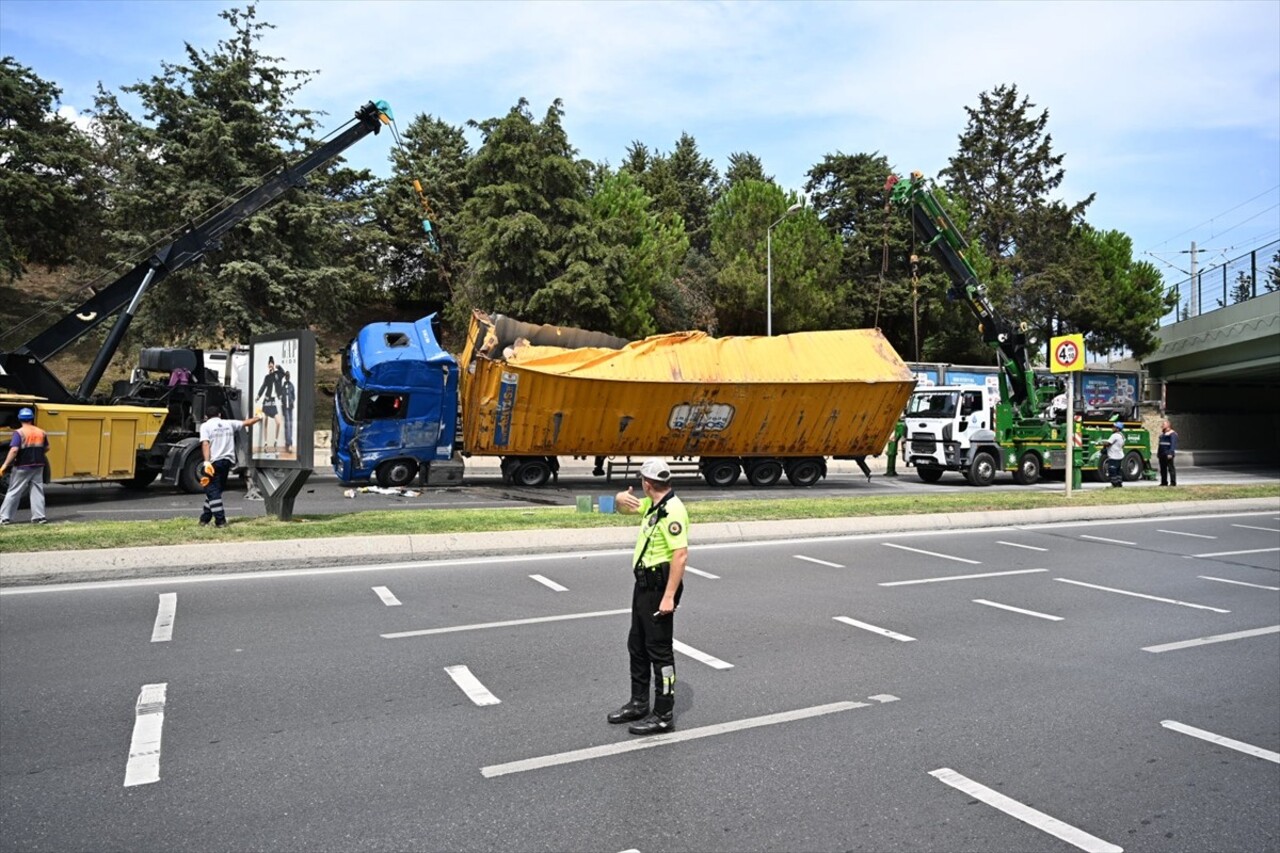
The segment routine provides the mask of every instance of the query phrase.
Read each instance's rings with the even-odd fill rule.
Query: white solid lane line
[[[1054,621],[1063,621],[1064,617],[1056,616],[1019,608],[983,599],[974,599],[973,602],[993,607],[1044,619]]]
[[[465,665],[445,666],[445,671],[452,679],[477,706],[484,706],[500,704],[500,700],[486,688]]]
[[[553,616],[456,626],[381,634],[382,639],[395,639],[442,634],[465,631],[517,626],[550,622],[626,614],[631,612],[630,608],[614,610],[578,613]]]
[[[1271,547],[1267,548],[1207,553],[1190,555],[1197,558],[1212,558],[1228,556],[1236,556],[1263,553],[1270,553],[1280,551],[1280,547]]]
[[[720,576],[686,565],[685,570],[686,572],[709,579],[720,579]]]
[[[949,768],[942,768],[928,773],[940,781],[1029,825],[1090,853],[1123,853],[1123,849],[1017,801],[966,777]]]
[[[982,561],[967,559],[925,550],[913,548],[892,543],[880,543],[885,546],[897,549],[964,563],[976,565],[980,565]]]
[[[1276,763],[1280,763],[1280,753],[1275,752],[1216,734],[1172,720],[1164,720],[1160,724],[1166,728],[1250,755]]]
[[[371,587],[372,589],[386,606],[399,606],[402,604],[395,595],[391,593],[388,587],[384,586]]]
[[[834,568],[846,568],[843,565],[801,555],[793,555],[794,558],[800,560]]]
[[[1167,643],[1143,648],[1144,652],[1159,653],[1175,650],[1266,635],[1280,632],[1280,625],[1263,628],[1246,630],[1176,642]]]
[[[1232,611],[1192,603],[1124,590],[1087,583],[1063,578],[1053,578],[1057,581],[1091,588],[1150,600],[1220,613],[1229,613]]]
[[[903,642],[914,642],[915,638],[886,629],[855,620],[851,618],[842,616],[835,616],[834,620]]]
[[[554,591],[559,592],[567,591],[567,588],[551,580],[540,574],[532,574],[528,576],[533,580],[545,586]]]
[[[488,778],[577,762],[702,738],[727,733],[825,715],[870,706],[863,702],[844,701],[819,706],[673,732],[567,752],[483,767],[481,771],[484,777]]]
[[[677,640],[672,639],[674,650],[705,664],[715,669],[728,669],[733,668],[733,665],[703,652]]]
[[[1124,540],[1120,540],[1088,535],[1081,535],[1080,538],[1112,544],[1116,544],[1132,546],[1137,544],[1135,542]]]
[[[1017,543],[1000,540],[998,540],[998,544],[1004,545],[1006,546],[1041,552],[1046,552],[1049,550],[1043,547],[1033,546]]]
[[[1036,569],[1029,569],[962,575],[939,577],[880,583],[878,585],[887,587],[940,582],[975,579],[1034,573],[1048,572],[1043,568]]]
[[[1158,532],[1175,535],[1214,540],[1216,536],[1172,530],[1158,529]]]
[[[1220,578],[1209,576],[1197,576],[1202,579],[1221,582],[1229,584],[1274,591],[1280,591],[1280,587],[1256,584],[1234,580]]]
[[[161,593],[159,597],[158,609],[153,628],[151,643],[171,641],[176,610],[176,593]]]
[[[154,783],[159,781],[159,766],[163,723],[167,689],[167,682],[143,685],[136,704],[136,712],[124,782],[125,787]]]
[[[1280,533],[1280,528],[1271,528],[1248,525],[1240,524],[1233,524],[1230,526],[1238,528],[1254,530],[1266,532]]]

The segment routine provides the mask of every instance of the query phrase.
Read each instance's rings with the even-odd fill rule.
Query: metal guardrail
[[[1179,295],[1176,308],[1161,319],[1160,325],[1165,326],[1255,298],[1260,295],[1280,289],[1280,239],[1256,248],[1249,253],[1197,272],[1194,278],[1187,278],[1169,289]]]

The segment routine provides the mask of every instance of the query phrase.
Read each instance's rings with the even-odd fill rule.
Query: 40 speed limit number
[[[1051,338],[1051,372],[1058,373],[1080,371],[1084,366],[1084,347],[1082,333],[1062,336]]]

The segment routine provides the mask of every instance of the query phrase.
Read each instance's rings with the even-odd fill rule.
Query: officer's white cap
[[[658,482],[665,483],[669,481],[671,476],[671,472],[667,464],[662,459],[652,458],[645,461],[642,465],[640,471],[640,476],[646,479]]]

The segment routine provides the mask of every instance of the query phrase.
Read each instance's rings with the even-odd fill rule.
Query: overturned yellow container
[[[880,332],[873,329],[807,332],[768,337],[711,337],[701,332],[670,333],[632,342],[575,329],[536,327],[476,312],[463,354],[462,399],[465,450],[480,455],[727,457],[847,457],[882,453],[916,381],[912,373]]]

